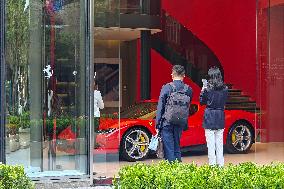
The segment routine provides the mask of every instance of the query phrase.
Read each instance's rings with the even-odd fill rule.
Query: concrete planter
[[[29,147],[30,143],[30,128],[24,128],[26,129],[19,128],[19,136],[20,146],[21,148],[25,148]]]
[[[7,141],[6,141],[9,146],[9,152],[13,152],[19,149],[20,148],[19,137],[18,135],[9,135],[9,137],[7,137]]]
[[[46,140],[42,142],[42,145],[43,149],[47,149],[46,148],[48,145],[48,141]]]
[[[6,141],[5,144],[5,150],[6,154],[7,154],[11,153],[10,148],[10,137],[6,137],[5,140]]]
[[[78,154],[82,155],[87,154],[86,147],[86,139],[84,138],[77,138],[77,144],[78,150]]]

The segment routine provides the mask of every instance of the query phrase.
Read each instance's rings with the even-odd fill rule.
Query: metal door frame
[[[94,105],[94,91],[92,85],[93,87],[94,79],[94,66],[93,62],[94,58],[94,0],[86,0],[86,6],[87,8],[85,9],[87,14],[87,27],[86,25],[87,32],[86,49],[87,49],[86,53],[87,67],[86,75],[88,84],[87,100],[87,105],[89,117],[88,128],[88,148],[89,146],[88,155],[88,172],[87,172],[90,176],[90,184],[93,185],[93,179],[94,181],[93,172],[93,159],[94,137],[94,121],[93,116],[94,108],[93,103]]]
[[[0,74],[0,122],[0,162],[5,163],[6,163],[5,144],[5,96],[5,24],[6,2],[5,0],[1,0],[0,5],[0,67],[1,65]]]

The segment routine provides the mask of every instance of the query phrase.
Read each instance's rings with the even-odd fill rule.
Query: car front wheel
[[[242,122],[237,122],[231,127],[228,133],[226,147],[227,145],[227,151],[230,153],[247,153],[250,149],[253,143],[254,139],[254,133],[252,128],[248,123]]]
[[[121,142],[121,154],[122,158],[128,161],[139,161],[144,159],[149,155],[149,151],[148,147],[150,142],[150,134],[145,129],[141,128],[131,128],[133,129],[129,129],[124,135]]]

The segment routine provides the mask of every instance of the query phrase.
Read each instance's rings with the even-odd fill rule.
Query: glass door
[[[87,175],[88,161],[88,119],[89,115],[88,102],[88,87],[87,74],[88,66],[86,56],[86,26],[87,15],[85,11],[87,0],[47,0],[43,1],[33,0],[19,0],[15,4],[13,0],[7,0],[7,46],[6,95],[7,118],[6,125],[6,151],[7,163],[24,165],[29,177]]]

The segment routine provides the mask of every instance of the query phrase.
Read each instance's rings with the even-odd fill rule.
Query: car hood
[[[116,129],[124,127],[128,127],[129,126],[138,124],[140,125],[145,123],[154,122],[151,120],[133,119],[120,119],[120,123],[119,124],[119,119],[103,118],[102,119],[101,117],[100,122],[99,130]]]

